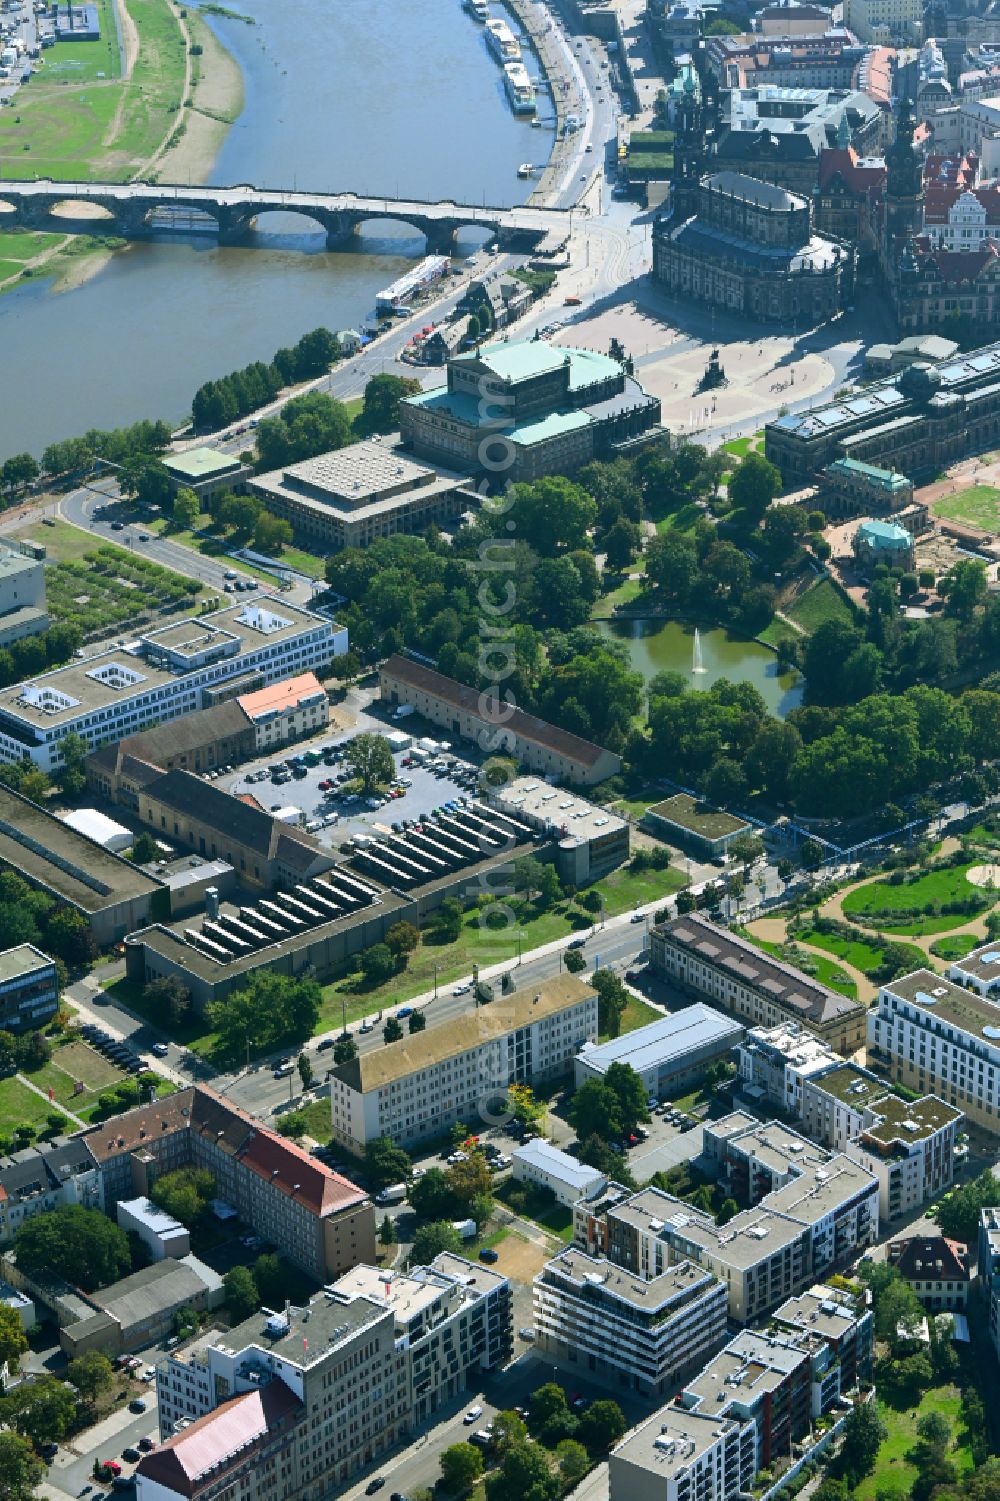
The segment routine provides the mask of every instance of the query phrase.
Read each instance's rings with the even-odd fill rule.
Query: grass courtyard
[[[0,1080],[0,1136],[10,1138],[18,1126],[30,1126],[37,1132],[43,1130],[47,1123],[47,1116],[57,1108],[56,1104],[51,1104],[44,1095],[38,1095],[14,1075]],[[67,1126],[71,1125],[67,1118]]]
[[[936,516],[960,522],[994,533],[1000,533],[1000,489],[987,485],[973,485],[955,494],[932,502],[931,509]]]

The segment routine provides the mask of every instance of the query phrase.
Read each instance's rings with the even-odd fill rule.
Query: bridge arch
[[[357,238],[368,242],[364,248],[371,253],[376,246],[385,248],[385,253],[398,254],[414,251],[418,253],[433,253],[438,245],[451,244],[450,227],[439,225],[434,221],[393,214],[391,210],[370,214],[358,219],[355,233]],[[441,253],[451,253],[448,249]]]
[[[299,245],[304,237],[317,238],[317,249],[325,245],[331,229],[331,214],[304,208],[287,208],[276,205],[259,211],[254,215],[251,228],[254,235],[272,241],[294,239]]]

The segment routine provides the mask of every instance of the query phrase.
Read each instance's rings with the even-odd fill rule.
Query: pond
[[[633,619],[624,621],[600,621],[598,626],[605,634],[626,642],[633,667],[648,682],[660,671],[676,671],[688,674],[693,688],[707,688],[722,677],[737,682],[749,682],[758,690],[771,712],[782,718],[802,701],[804,685],[801,676],[795,670],[780,672],[775,654],[757,642],[737,639],[719,627],[696,627],[690,624],[652,619]],[[695,672],[696,638],[699,670]]]

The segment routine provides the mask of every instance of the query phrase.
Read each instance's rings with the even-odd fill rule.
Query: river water
[[[355,325],[373,309],[375,293],[424,251],[423,237],[397,223],[368,225],[358,253],[328,253],[319,227],[293,215],[262,220],[256,248],[219,248],[210,236],[167,237],[131,246],[77,290],[55,295],[44,281],[28,281],[0,301],[0,457],[25,449],[38,453],[49,441],[150,416],[180,419],[199,383],[272,353],[319,324],[335,329]],[[519,162],[544,159],[552,135],[511,114],[498,65],[486,49],[482,30],[455,0],[232,0],[256,25],[212,17],[211,23],[244,72],[244,111],[228,134],[209,179],[213,183],[386,194],[506,205],[525,200],[532,186],[515,175]],[[538,63],[528,56],[529,72],[538,77]],[[540,113],[552,107],[539,91]]]

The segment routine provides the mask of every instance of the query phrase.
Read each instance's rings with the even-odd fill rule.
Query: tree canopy
[[[19,1228],[15,1237],[15,1247],[19,1266],[28,1273],[49,1271],[89,1293],[118,1280],[130,1271],[132,1262],[127,1236],[120,1227],[98,1210],[78,1205],[66,1205],[26,1220]]]

